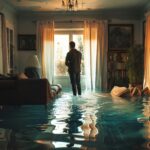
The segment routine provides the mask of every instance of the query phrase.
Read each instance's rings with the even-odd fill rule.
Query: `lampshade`
[[[27,65],[27,67],[31,67],[40,68],[41,67],[38,59],[37,55],[32,55],[34,56],[29,57]]]

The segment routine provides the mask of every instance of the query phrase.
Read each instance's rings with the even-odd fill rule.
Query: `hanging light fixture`
[[[78,9],[78,0],[62,0],[62,6],[66,8],[67,11],[73,11]]]

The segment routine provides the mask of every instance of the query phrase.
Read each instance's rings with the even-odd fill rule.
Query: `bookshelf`
[[[127,51],[108,51],[108,64],[107,62],[108,66],[108,89],[111,90],[113,86],[117,85],[118,86],[127,86],[128,80],[127,74],[126,63],[128,58],[128,54]]]

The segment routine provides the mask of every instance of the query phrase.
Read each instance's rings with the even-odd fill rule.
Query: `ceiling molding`
[[[17,10],[9,1],[5,0],[4,2],[3,0],[4,8],[5,9],[6,9],[12,12],[13,13],[17,14]]]
[[[150,10],[150,1],[144,8],[145,13],[146,12]]]
[[[68,12],[36,12],[25,12],[27,13],[21,12],[19,14],[20,18],[24,18],[30,19],[28,18],[32,19],[34,18],[38,20],[39,19],[45,20],[46,19],[51,19],[55,20],[55,18],[59,18],[57,19],[62,20],[66,19],[67,20],[71,18],[74,20],[78,20],[78,18],[83,19],[91,19],[89,18],[96,19],[116,19],[133,20],[139,20],[141,17],[141,15],[139,11],[134,11],[130,9],[126,10],[120,10],[122,9],[115,10],[117,9],[113,10],[112,9],[110,10],[106,10],[90,11],[86,11]]]

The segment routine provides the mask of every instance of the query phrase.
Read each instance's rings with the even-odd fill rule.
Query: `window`
[[[84,57],[83,44],[83,34],[73,34],[73,40],[76,44],[76,48],[82,53],[81,68],[81,75],[84,75],[85,74],[84,67]]]
[[[66,76],[68,75],[67,68],[65,65],[65,59],[66,55],[69,50],[69,41],[73,41],[72,40],[76,43],[76,49],[78,49],[82,54],[81,72],[81,73],[83,76],[85,72],[84,69],[84,58],[83,41],[83,36],[82,31],[57,31],[55,32],[54,41],[54,75],[57,76]]]
[[[67,69],[65,65],[65,59],[66,53],[67,53],[69,49],[69,44],[68,46],[69,40],[69,35],[61,34],[60,35],[56,34],[54,38],[54,48],[55,46],[54,53],[54,64],[55,64],[54,68],[54,72],[55,76],[60,76],[67,75]]]

